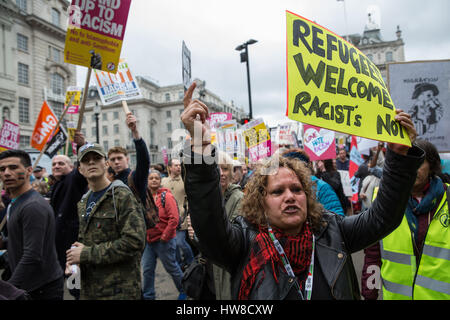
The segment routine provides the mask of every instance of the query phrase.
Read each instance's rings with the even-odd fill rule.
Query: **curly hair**
[[[268,161],[255,171],[246,185],[246,194],[242,200],[242,212],[244,217],[251,223],[261,226],[267,224],[264,207],[265,197],[267,193],[267,189],[268,179],[270,174],[276,174],[279,168],[286,168],[292,170],[296,175],[301,183],[306,194],[307,202],[307,219],[314,231],[319,231],[322,221],[322,214],[323,208],[321,204],[316,201],[315,192],[315,188],[310,175],[310,170],[304,162],[293,159],[282,157],[277,157]]]

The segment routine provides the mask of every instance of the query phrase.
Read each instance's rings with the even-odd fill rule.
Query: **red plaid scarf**
[[[273,276],[278,284],[278,267],[284,268],[282,261],[269,235],[267,227],[260,227],[259,230],[260,231],[252,245],[249,262],[244,268],[238,296],[238,300],[248,300],[251,291],[255,285],[256,276],[263,269],[265,265],[269,264],[271,268]],[[303,227],[300,233],[295,236],[288,236],[284,234],[279,230],[273,227],[274,236],[283,244],[280,239],[286,239],[283,248],[294,272],[297,277],[308,268],[311,262],[312,248],[312,232],[308,223],[304,223]],[[306,279],[298,279],[301,289]],[[264,275],[256,286],[260,285],[266,275]]]

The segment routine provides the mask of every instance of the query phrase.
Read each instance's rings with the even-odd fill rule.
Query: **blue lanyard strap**
[[[283,248],[279,241],[276,238],[270,225],[268,223],[268,229],[269,235],[280,257],[284,267],[287,273],[291,278],[295,279],[296,286],[299,293],[302,298],[303,296],[299,284]],[[307,278],[305,286],[305,290],[307,295],[306,300],[311,300],[312,292],[313,277],[314,267],[314,261],[315,241],[315,237],[313,234],[312,251],[312,255]]]

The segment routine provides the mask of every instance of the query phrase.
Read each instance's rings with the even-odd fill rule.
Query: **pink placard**
[[[232,120],[232,113],[218,112],[216,113],[211,113],[209,118],[206,120],[208,121],[211,128],[217,123],[226,121],[231,120]]]
[[[304,149],[309,156],[311,161],[332,159],[336,158],[335,135],[334,131],[329,130],[310,125],[303,124],[304,132],[303,141]]]
[[[120,40],[123,40],[128,17],[128,13],[131,5],[131,0],[121,0],[99,1],[99,2],[91,0],[72,0],[72,6],[78,7],[82,15],[81,17],[80,26],[71,19],[69,19],[69,23],[90,31],[95,32],[102,35]]]
[[[20,127],[16,124],[5,119],[0,133],[0,147],[8,149],[18,149],[19,147],[20,131]]]

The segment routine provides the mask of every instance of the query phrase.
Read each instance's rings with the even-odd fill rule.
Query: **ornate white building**
[[[386,64],[392,62],[401,62],[405,61],[404,44],[401,34],[400,26],[397,26],[397,30],[395,31],[396,39],[384,41],[382,37],[379,24],[375,22],[370,13],[369,12],[368,19],[363,34],[354,34],[348,35],[348,40],[360,50],[373,62],[374,62],[380,71],[386,83],[387,83]]]
[[[167,86],[159,86],[156,81],[148,77],[136,76],[143,98],[128,101],[128,107],[138,119],[138,130],[148,146],[150,157],[152,163],[163,163],[162,148],[167,148],[169,156],[174,148],[184,140],[185,134],[184,126],[180,120],[180,116],[184,109],[183,103],[184,91],[182,84]],[[101,112],[98,116],[99,126],[99,143],[107,150],[114,146],[126,147],[130,154],[131,163],[135,165],[135,151],[130,132],[125,123],[125,115],[121,102],[101,107]],[[234,119],[238,121],[248,116],[243,109],[234,106],[233,102],[226,102],[205,87],[205,82],[196,79],[197,86],[193,98],[198,99],[206,103],[212,112],[225,112],[232,113]],[[87,141],[96,142],[96,116],[94,112],[95,103],[101,104],[97,89],[94,85],[89,89],[83,125],[83,131]]]
[[[74,65],[64,63],[63,55],[67,25],[67,8],[70,3],[65,0],[1,0],[0,5],[0,107],[2,117],[0,120],[7,119],[20,125],[20,142],[21,148],[29,148],[31,135],[39,112],[45,98],[58,116],[62,111],[65,97],[65,91],[67,86],[76,84],[76,70]]]

